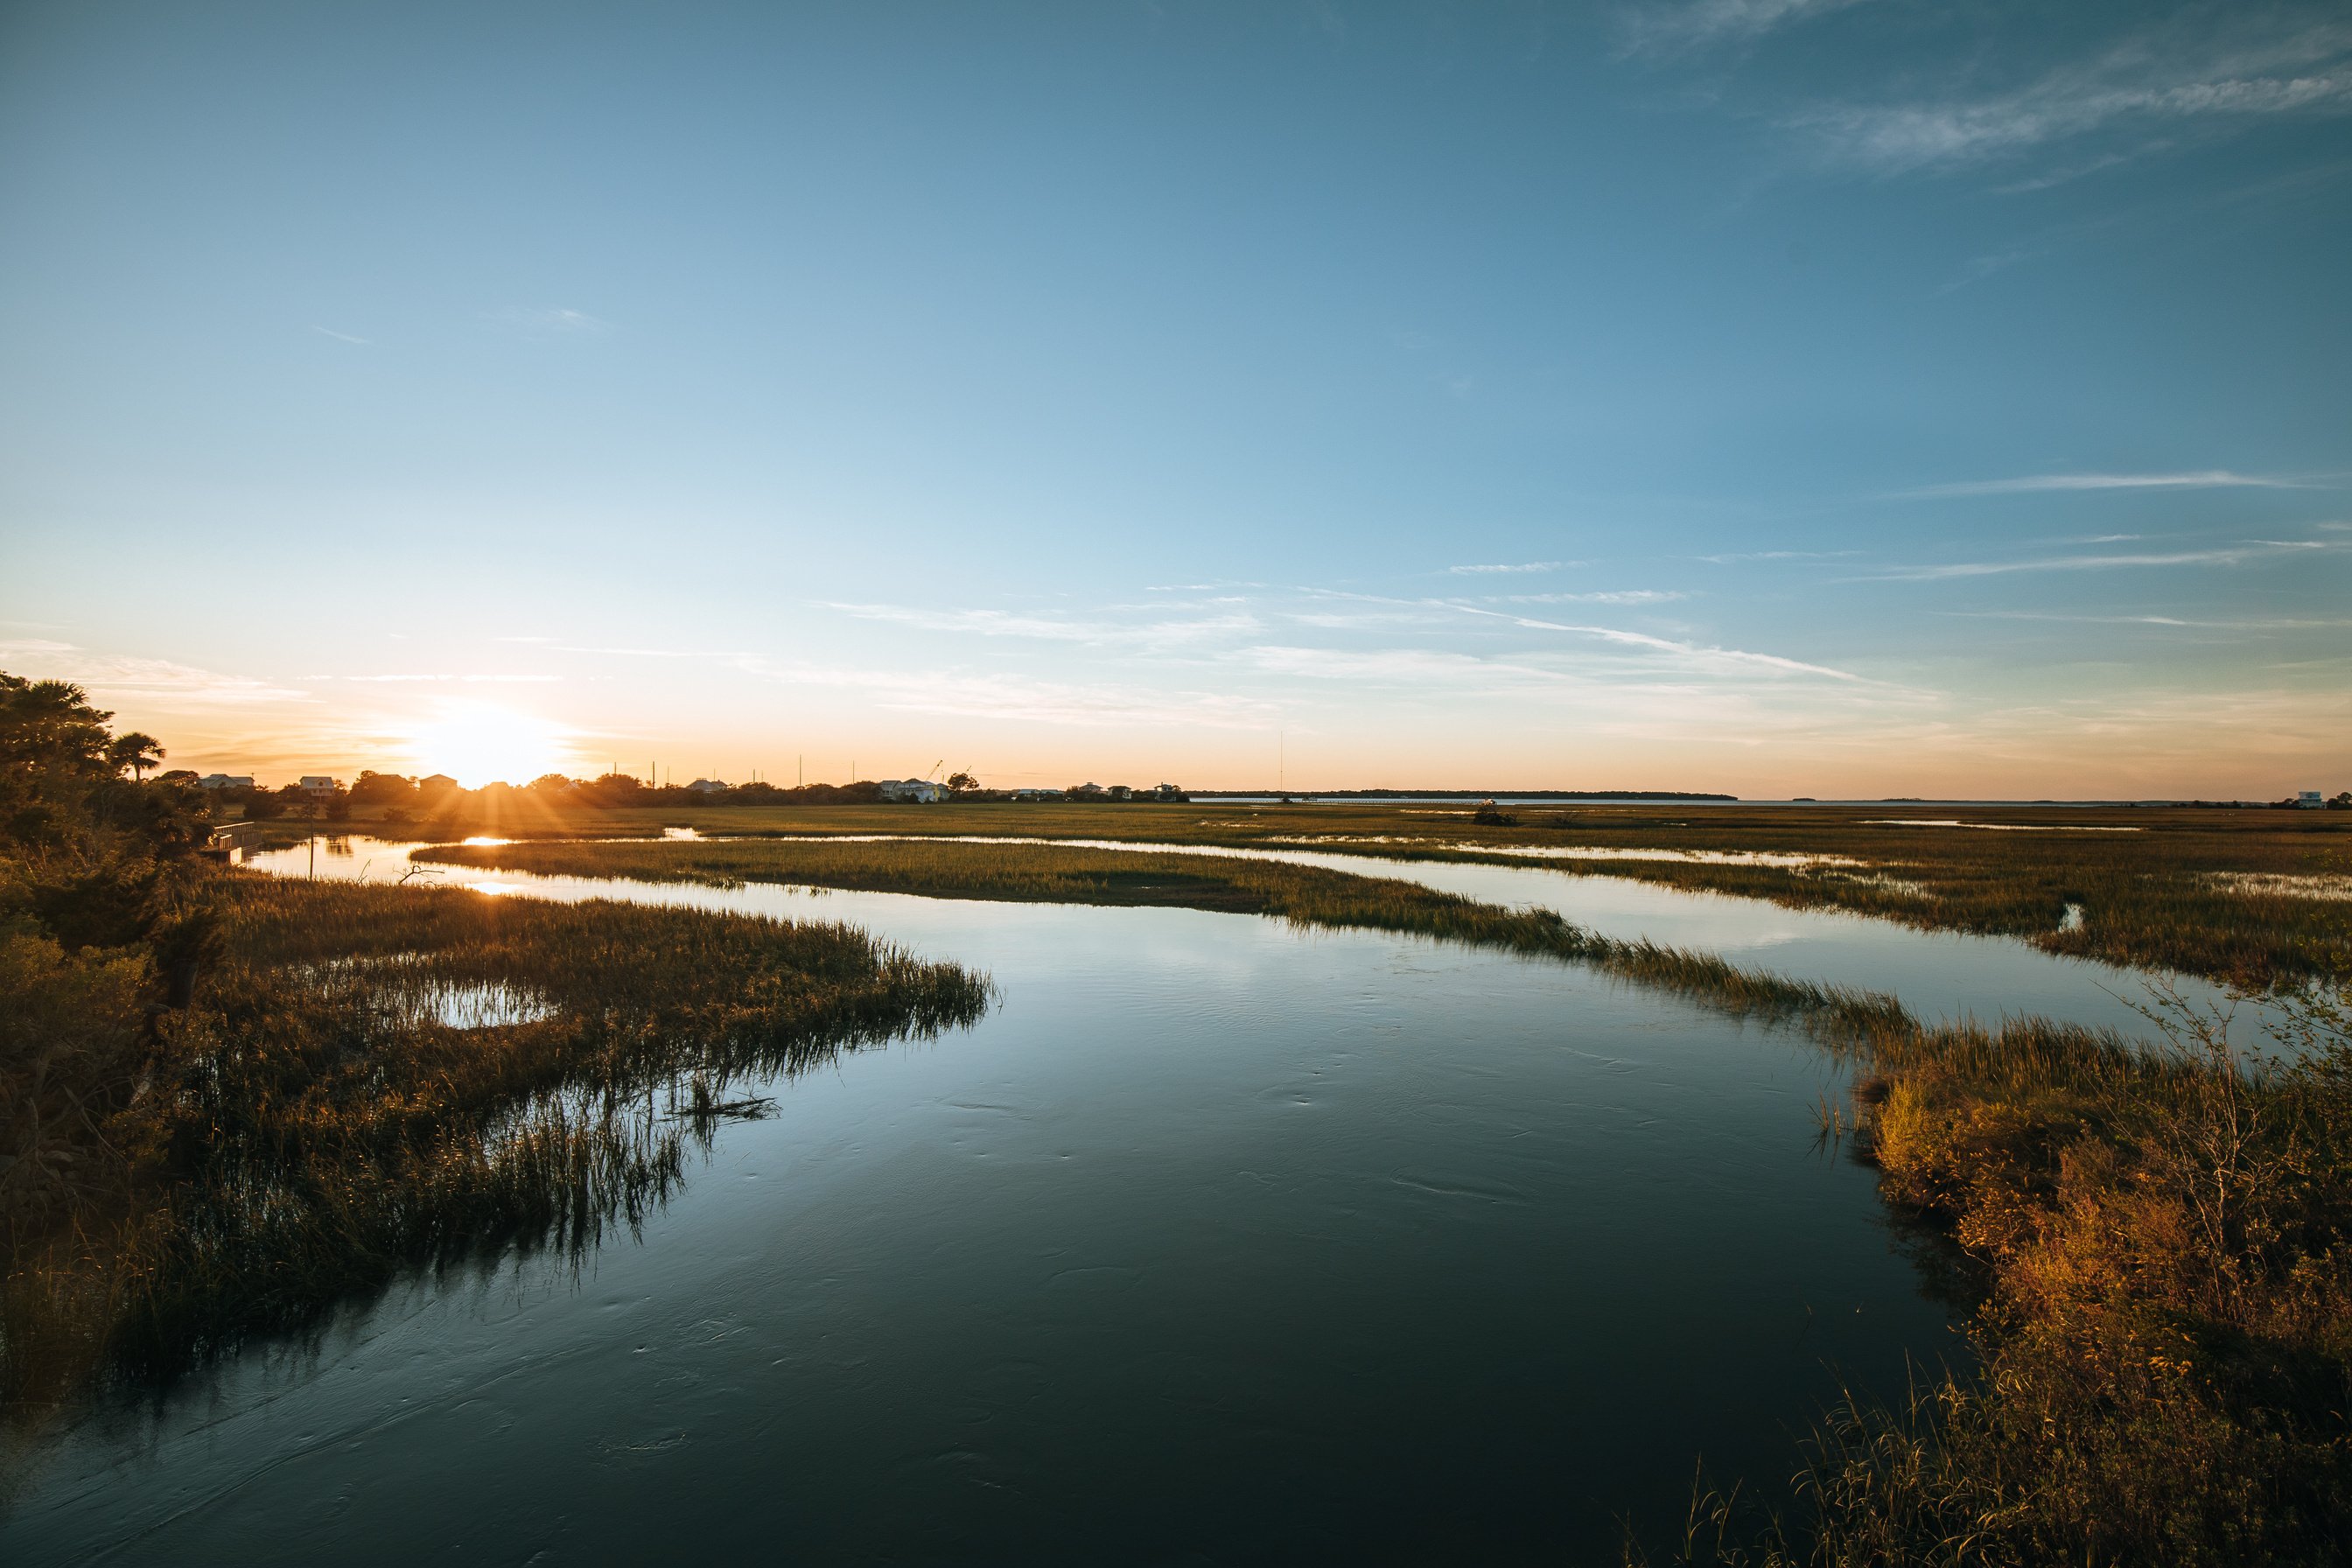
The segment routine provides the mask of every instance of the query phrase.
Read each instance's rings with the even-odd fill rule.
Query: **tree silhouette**
[[[134,782],[139,781],[146,768],[158,765],[165,754],[164,749],[154,737],[140,731],[126,731],[114,738],[108,746],[107,758],[117,773],[126,768],[132,772]]]

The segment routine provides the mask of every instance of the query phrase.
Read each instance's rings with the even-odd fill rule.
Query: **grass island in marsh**
[[[1724,1012],[1854,1034],[1911,1023],[1892,996],[1743,969],[1712,954],[1603,936],[1543,910],[1510,909],[1397,879],[1245,858],[1129,851],[1059,845],[800,838],[686,842],[588,840],[442,846],[415,851],[420,863],[500,868],[546,875],[725,884],[747,880],[1000,901],[1166,906],[1268,916],[1300,925],[1381,930],[1591,965],[1622,978],[1689,996]]]
[[[919,962],[849,928],[615,904],[499,900],[459,890],[277,881],[230,873],[210,893],[222,917],[220,953],[190,1006],[164,1016],[141,1053],[134,973],[119,973],[108,1016],[123,1038],[90,1056],[132,1082],[79,1081],[50,1068],[41,1087],[113,1110],[32,1153],[73,1179],[16,1191],[0,1352],[9,1397],[43,1403],[64,1391],[58,1379],[110,1362],[155,1372],[249,1331],[295,1325],[345,1291],[379,1284],[397,1268],[509,1243],[585,1246],[616,1217],[634,1225],[683,1174],[688,1139],[739,1098],[739,1085],[790,1073],[848,1049],[969,1024],[988,1004],[987,982],[948,964]],[[20,1026],[61,1026],[63,1018],[31,1016]]]
[[[1487,816],[1468,803],[948,803],[937,805],[671,806],[596,810],[522,791],[473,798],[444,821],[383,824],[389,837],[657,837],[664,826],[690,827],[707,836],[794,837],[865,834],[1100,838],[1243,847],[1275,845],[1371,857],[1527,865],[1766,899],[1790,907],[1835,909],[1933,929],[2021,938],[2048,952],[2261,986],[2339,972],[2352,963],[2344,918],[2352,910],[2352,813],[2251,808],[1868,805],[1512,805]],[[299,836],[302,825],[278,823],[276,832]]]

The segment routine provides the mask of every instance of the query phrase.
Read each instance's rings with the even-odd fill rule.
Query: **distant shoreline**
[[[2113,808],[2173,807],[2222,809],[2273,809],[2294,805],[2290,801],[2218,800],[2170,797],[2135,799],[2003,799],[1971,797],[1807,797],[1767,798],[1700,792],[1464,789],[1399,790],[1395,789],[1289,790],[1259,788],[1240,790],[1191,790],[1185,793],[1192,800],[1325,802],[1353,801],[1493,801],[1503,805],[1561,801],[1717,805],[1915,807]]]
[[[1733,795],[1670,791],[1622,791],[1444,789],[1415,790],[1385,788],[1292,791],[1262,788],[1244,790],[1187,790],[1193,798],[1270,798],[1317,799],[1419,800],[1467,799],[1634,801],[1697,801],[1737,803],[1740,798]]]

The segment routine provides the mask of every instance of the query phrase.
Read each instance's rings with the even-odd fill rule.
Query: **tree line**
[[[204,794],[184,776],[145,777],[164,754],[152,735],[109,732],[110,713],[92,707],[79,686],[0,673],[0,1262],[15,1255],[16,1245],[110,1187],[120,1158],[100,1131],[147,1083],[163,1016],[190,1003],[201,968],[217,952],[220,933],[195,852],[210,836]]]

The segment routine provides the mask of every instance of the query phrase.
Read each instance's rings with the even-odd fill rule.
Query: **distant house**
[[[1010,799],[1016,802],[1029,803],[1039,802],[1058,797],[1060,792],[1037,788],[1021,788],[1011,793]]]
[[[2326,803],[2321,791],[2315,790],[2306,790],[2299,793],[2296,805],[2301,809],[2322,809]]]
[[[332,777],[325,775],[304,775],[299,781],[299,788],[315,801],[331,798],[338,793],[341,787],[340,782]]]
[[[1182,790],[1177,785],[1166,782],[1155,786],[1150,792],[1151,798],[1160,801],[1181,801],[1186,798]]]
[[[436,773],[418,780],[418,791],[421,795],[434,795],[457,791],[461,787],[455,778],[443,773]]]
[[[231,775],[220,773],[215,773],[202,777],[196,781],[200,787],[210,790],[235,788],[249,789],[255,786],[254,775]]]
[[[941,785],[928,780],[881,780],[878,784],[880,797],[884,802],[935,804],[941,798]]]
[[[691,793],[706,795],[728,791],[732,787],[724,782],[705,778],[698,778],[686,787]]]
[[[1089,782],[1068,789],[1065,793],[1067,797],[1074,800],[1102,800],[1107,793],[1102,786]]]
[[[1124,784],[1115,784],[1108,787],[1107,792],[1109,798],[1116,801],[1128,801],[1133,798],[1134,792],[1131,787]]]

